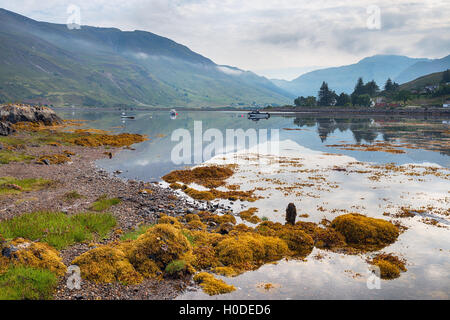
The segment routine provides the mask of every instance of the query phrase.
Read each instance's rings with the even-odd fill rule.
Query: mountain
[[[427,86],[435,86],[440,84],[443,78],[443,76],[444,72],[436,72],[434,73],[429,74],[420,77],[411,81],[404,83],[400,85],[400,90],[420,90],[426,87]]]
[[[440,59],[436,59],[428,61],[421,61],[414,64],[409,67],[396,77],[396,82],[400,83],[400,84],[408,82],[422,76],[427,75],[432,73],[441,72],[450,69],[450,55]]]
[[[388,78],[400,83],[406,82],[431,72],[442,71],[450,67],[449,56],[441,59],[432,60],[423,58],[410,58],[405,56],[391,55],[375,55],[375,56],[364,58],[357,63],[345,66],[321,69],[307,73],[291,81],[276,80],[272,80],[273,83],[283,89],[297,96],[317,96],[317,93],[323,81],[326,81],[331,89],[336,91],[338,94],[342,92],[351,93],[353,90],[358,78],[361,77],[366,82],[374,79],[381,89]]]
[[[0,9],[0,63],[0,102],[32,100],[60,105],[65,104],[96,106],[130,105],[149,106],[187,106],[191,107],[214,106],[223,106],[233,104],[280,104],[290,102],[292,98],[290,94],[276,86],[270,81],[251,72],[228,66],[222,66],[176,42],[149,32],[141,31],[126,32],[115,28],[102,28],[83,26],[79,29],[69,30],[65,24],[56,24],[36,21],[4,9]]]

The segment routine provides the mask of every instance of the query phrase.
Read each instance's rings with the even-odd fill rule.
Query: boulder
[[[289,224],[294,225],[295,223],[296,218],[297,214],[295,205],[293,203],[289,203],[287,208],[286,209],[286,223]]]
[[[41,122],[47,125],[61,124],[64,121],[59,117],[56,114],[53,110],[47,107],[40,106],[20,105],[0,105],[0,119],[11,123],[24,122]]]
[[[0,135],[3,136],[7,136],[14,132],[15,131],[10,124],[11,123],[5,122],[0,121]]]

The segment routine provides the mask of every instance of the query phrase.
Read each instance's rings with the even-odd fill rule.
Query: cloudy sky
[[[450,2],[446,0],[372,0],[320,0],[102,0],[13,0],[0,0],[0,7],[22,14],[37,20],[60,23],[66,23],[69,16],[67,9],[71,3],[80,7],[81,15],[81,24],[105,27],[115,27],[125,30],[145,30],[170,38],[211,59],[216,63],[234,66],[270,77],[292,79],[300,74],[319,67],[344,65],[356,62],[364,57],[376,54],[397,54],[418,57],[439,58],[450,54]]]

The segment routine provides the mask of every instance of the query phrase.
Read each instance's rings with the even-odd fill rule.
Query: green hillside
[[[64,25],[39,22],[0,8],[0,60],[2,64],[0,71],[0,102],[31,101],[59,105],[113,106],[117,105],[138,106],[169,106],[184,107],[222,106],[234,104],[282,104],[291,101],[290,95],[263,77],[231,67],[217,65],[212,61],[169,39],[144,31],[125,32],[112,28],[98,28],[83,26],[79,29],[70,30]]]
[[[418,90],[422,89],[427,86],[439,85],[438,84],[442,81],[443,73],[445,72],[438,72],[430,74],[418,78],[404,84],[400,85],[400,90]]]

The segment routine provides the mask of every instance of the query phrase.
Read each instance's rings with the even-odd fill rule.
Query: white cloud
[[[234,69],[224,66],[218,66],[217,69],[222,72],[229,75],[239,75],[243,73],[241,70]]]

